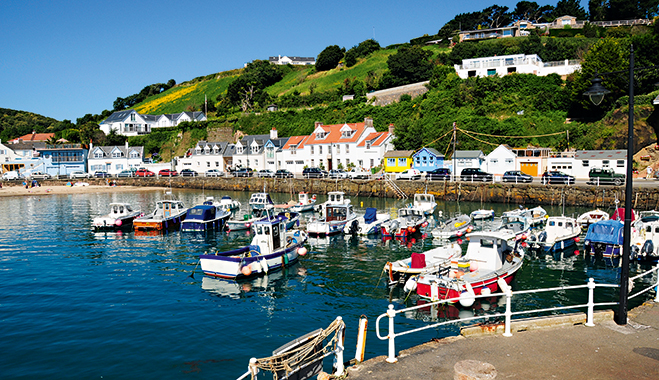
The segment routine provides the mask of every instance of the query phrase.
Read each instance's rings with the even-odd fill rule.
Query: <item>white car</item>
[[[416,169],[408,169],[396,175],[396,180],[415,180],[420,179],[422,175],[420,171]]]
[[[13,180],[22,178],[22,176],[16,171],[9,171],[2,174],[2,179],[5,180]]]
[[[217,169],[211,169],[205,172],[205,174],[206,177],[220,177],[224,176],[224,172],[221,171]]]
[[[30,174],[29,177],[31,179],[49,179],[53,177],[49,174],[38,171]]]
[[[69,174],[69,178],[73,179],[90,178],[91,178],[91,175],[92,174],[81,171],[74,171]]]
[[[355,179],[369,179],[371,172],[369,171],[363,171],[359,169],[354,169],[346,173],[348,177],[348,178]]]

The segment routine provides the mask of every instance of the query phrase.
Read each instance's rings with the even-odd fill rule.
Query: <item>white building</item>
[[[285,65],[289,64],[294,65],[315,65],[315,59],[314,57],[282,56],[280,55],[276,57],[269,57],[269,62],[274,64],[281,65]]]
[[[506,171],[517,170],[516,161],[517,156],[509,146],[501,144],[487,155],[483,166],[483,170],[496,176],[502,176]]]
[[[479,168],[483,170],[486,169],[484,165],[486,157],[482,151],[478,150],[474,150],[466,151],[458,150],[453,153],[453,157],[449,160],[445,160],[445,166],[449,165],[455,175],[459,175],[463,169],[468,168]],[[452,168],[455,166],[455,169]]]
[[[588,178],[590,169],[595,168],[610,168],[619,174],[626,174],[627,154],[626,150],[577,150],[574,157],[575,163],[572,174],[577,178]]]
[[[196,122],[208,120],[203,112],[198,111],[192,112],[185,112],[174,114],[154,115],[140,114],[132,109],[115,112],[99,124],[101,130],[107,135],[113,130],[119,135],[130,136],[136,136],[150,133],[153,128],[172,127],[186,121]]]
[[[512,55],[467,59],[463,60],[461,65],[454,65],[456,71],[459,76],[464,79],[471,77],[483,77],[497,75],[502,76],[514,73],[527,74],[532,74],[540,76],[545,76],[554,73],[563,77],[581,69],[580,61],[576,60],[568,60],[543,63],[541,59],[535,54],[530,55],[518,54]]]
[[[129,147],[127,141],[125,146],[96,146],[90,145],[87,163],[89,173],[93,173],[96,171],[105,171],[112,175],[114,175],[124,170],[132,168],[139,168],[144,166],[143,157],[144,159],[144,147],[140,146],[136,147]]]

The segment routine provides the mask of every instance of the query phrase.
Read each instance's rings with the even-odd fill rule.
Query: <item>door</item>
[[[166,203],[163,204],[163,215],[165,218],[169,218],[171,215],[172,210],[171,207],[171,203],[166,202]]]
[[[273,224],[272,227],[272,235],[273,247],[273,251],[276,250],[281,247],[280,226],[277,224]]]
[[[536,177],[539,175],[538,170],[538,163],[536,162],[528,162],[526,163],[520,163],[520,169],[522,173],[530,175],[534,177]]]

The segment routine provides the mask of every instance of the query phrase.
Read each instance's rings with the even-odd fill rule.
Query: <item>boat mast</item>
[[[457,127],[456,122],[453,122],[453,152],[452,156],[453,164],[453,175],[454,181],[456,181],[455,176],[456,176],[457,168],[457,164],[455,156],[456,149],[457,131]]]

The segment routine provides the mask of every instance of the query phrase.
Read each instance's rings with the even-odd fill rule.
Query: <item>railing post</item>
[[[507,287],[509,288],[505,290],[506,301],[505,322],[505,330],[503,336],[507,337],[511,337],[512,336],[511,331],[511,318],[512,314],[511,305],[511,301],[513,293],[510,287]]]
[[[594,320],[594,290],[596,286],[593,278],[589,278],[588,285],[588,289],[587,320],[585,326],[591,327],[595,327]]]
[[[337,335],[337,346],[335,356],[335,365],[336,371],[334,375],[337,376],[342,376],[344,372],[344,362],[343,357],[344,345],[343,347],[344,339],[344,326],[338,330]],[[336,317],[337,322],[341,323],[342,317]]]
[[[388,337],[389,341],[388,348],[388,356],[386,360],[389,363],[393,363],[397,362],[395,351],[395,345],[394,322],[395,313],[394,309],[394,305],[390,304],[388,307],[387,314],[389,318],[389,332]]]
[[[656,270],[657,278],[657,282],[655,288],[655,297],[654,302],[655,302],[659,303],[659,265],[658,263]]]

